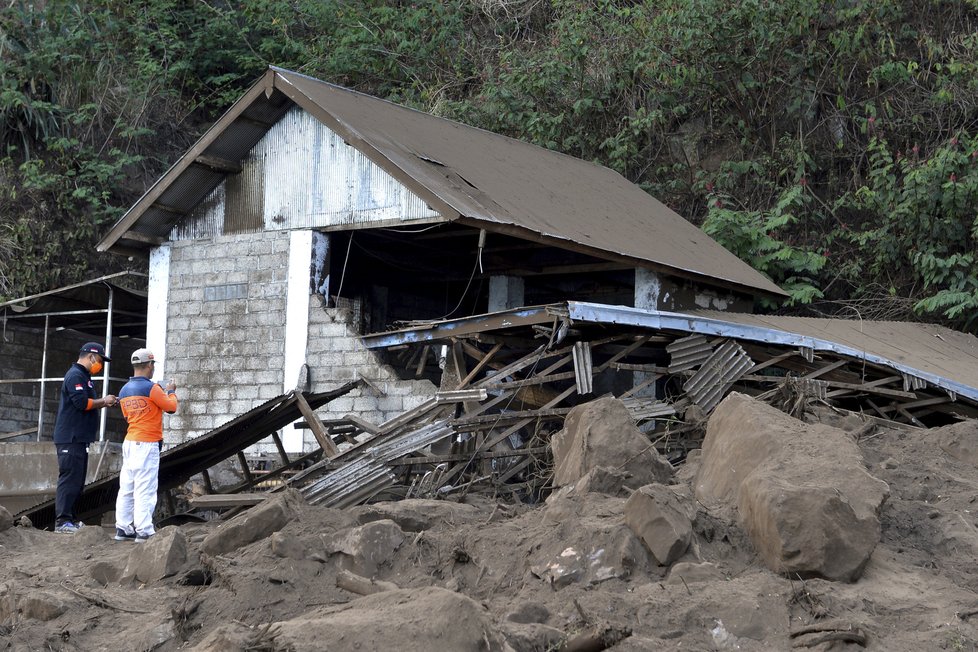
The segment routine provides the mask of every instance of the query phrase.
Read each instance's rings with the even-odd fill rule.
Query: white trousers
[[[116,527],[131,535],[134,530],[137,535],[148,536],[154,535],[153,516],[157,500],[160,451],[158,442],[142,442],[126,440],[123,443],[123,462],[119,477],[120,487],[116,503]]]

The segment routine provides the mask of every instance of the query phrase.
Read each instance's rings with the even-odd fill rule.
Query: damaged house
[[[506,137],[413,110],[285,70],[271,69],[115,224],[98,245],[102,251],[149,259],[149,306],[147,344],[162,360],[162,377],[176,377],[187,393],[183,408],[168,421],[167,436],[172,444],[192,438],[294,387],[320,392],[361,377],[365,384],[321,413],[327,422],[352,412],[369,421],[384,421],[430,396],[435,388],[419,374],[400,380],[382,356],[364,346],[360,336],[423,320],[459,318],[569,300],[663,310],[705,309],[749,311],[757,296],[782,297],[782,290],[671,210],[611,170]],[[316,442],[288,428],[282,434],[284,449],[295,452]],[[440,347],[425,351],[432,369],[445,359]],[[414,370],[427,362],[413,359]]]
[[[149,261],[146,345],[157,354],[159,379],[173,376],[182,388],[180,413],[168,418],[159,487],[166,493],[200,473],[213,508],[250,505],[247,493],[272,475],[299,489],[310,503],[344,507],[381,495],[430,496],[488,481],[497,489],[534,495],[552,482],[551,439],[575,406],[609,394],[617,398],[642,435],[674,464],[702,443],[706,417],[731,390],[759,397],[798,417],[812,404],[863,420],[911,430],[978,416],[978,338],[931,325],[752,315],[756,300],[784,297],[781,289],[638,187],[606,168],[273,67],[112,227],[98,245],[100,250]],[[109,510],[118,481],[108,477],[86,488],[82,518]],[[207,470],[226,459],[240,466],[240,482],[228,487],[212,483]],[[253,473],[243,451],[255,445],[278,465],[264,476]],[[36,523],[53,519],[48,506],[30,513]]]

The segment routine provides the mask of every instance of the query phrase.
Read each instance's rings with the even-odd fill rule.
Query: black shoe
[[[135,533],[128,534],[122,529],[117,527],[115,533],[114,540],[119,541],[135,541],[137,537]]]
[[[134,539],[135,543],[144,543],[150,538],[155,535],[146,535],[136,534],[135,536],[134,534]]]

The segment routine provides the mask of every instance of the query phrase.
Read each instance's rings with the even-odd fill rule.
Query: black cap
[[[97,354],[107,361],[112,361],[105,353],[104,347],[100,344],[95,342],[90,342],[83,345],[80,350],[79,354],[93,353]]]

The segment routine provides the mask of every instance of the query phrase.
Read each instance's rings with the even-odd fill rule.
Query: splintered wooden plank
[[[339,450],[328,435],[322,422],[307,402],[302,392],[296,391],[294,394],[298,408],[304,417],[309,428],[327,457],[333,457],[339,454]]]
[[[509,428],[491,438],[487,438],[480,446],[479,450],[488,450],[525,426],[533,422],[535,418],[528,418],[520,421]],[[572,394],[576,393],[576,386],[571,386],[542,406],[540,410],[547,410],[552,408],[561,402]]]
[[[237,457],[241,466],[243,474],[248,482],[253,482],[254,478],[243,452],[239,450],[237,453]]]
[[[380,434],[380,427],[354,414],[348,414],[344,416],[344,418],[362,431],[366,432],[372,435]]]
[[[228,507],[249,506],[259,504],[268,498],[269,493],[237,493],[233,494],[207,494],[191,498],[189,502],[194,507],[204,509],[208,509]]]
[[[873,388],[885,385],[902,380],[902,375],[893,375],[856,385],[859,390],[869,388]],[[850,394],[855,390],[852,389],[840,389],[840,390],[827,393],[827,398],[830,398],[841,395]]]
[[[431,348],[430,345],[423,345],[420,359],[416,368],[415,375],[416,378],[420,378],[423,373],[427,363],[428,354]]]
[[[449,423],[457,428],[462,427],[492,424],[503,421],[508,421],[529,418],[537,419],[544,418],[550,419],[563,418],[573,408],[559,408],[548,410],[530,410],[502,413],[471,417],[463,417],[451,420]]]
[[[290,461],[280,437],[277,431],[272,431],[271,436],[275,444],[284,465],[288,465]]]
[[[477,386],[483,386],[492,383],[526,367],[531,365],[538,361],[545,352],[545,345],[539,345],[534,351],[503,367],[474,385]]]
[[[828,387],[833,388],[847,392],[855,391],[868,393],[883,396],[913,399],[918,398],[915,394],[898,390],[875,386],[872,384],[857,384],[834,381],[818,381],[823,383]],[[763,376],[751,373],[740,377],[738,380],[742,382],[747,382],[778,383],[783,382],[787,377]],[[838,394],[837,392],[826,393],[827,398]],[[810,380],[806,376],[797,380]]]
[[[0,441],[24,435],[36,433],[37,431],[37,426],[33,427],[0,435]]]
[[[503,343],[499,342],[490,351],[486,353],[460,383],[458,389],[464,389],[476,376],[493,358],[503,347]],[[476,349],[470,345],[463,345],[467,352],[471,349]]]
[[[751,371],[756,373],[758,371],[765,368],[776,365],[786,360],[794,357],[800,355],[797,351],[793,350],[768,359],[756,364],[752,367]],[[758,357],[754,351],[755,347],[751,347],[751,351],[750,354],[752,358]]]
[[[487,386],[494,389],[506,389],[528,387],[526,386],[546,384],[564,380],[574,379],[577,375],[574,371],[570,371],[546,376],[542,375],[538,375],[523,379],[491,384]]]
[[[951,398],[947,396],[926,398],[895,405],[885,406],[880,409],[884,412],[903,409],[904,410],[908,410],[912,408],[931,406],[951,402]]]
[[[390,463],[390,466],[425,465],[464,461],[469,462],[488,459],[496,459],[545,454],[549,450],[548,446],[502,451],[491,451],[462,453],[417,457],[405,457]]]

